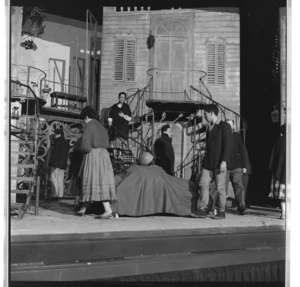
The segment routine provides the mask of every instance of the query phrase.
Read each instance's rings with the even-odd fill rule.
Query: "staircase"
[[[233,119],[235,124],[235,130],[241,133],[245,143],[246,137],[247,123],[242,116],[213,99],[211,94],[203,80],[207,75],[207,73],[203,71],[197,71],[201,74],[196,89],[195,85],[190,85],[190,92],[183,91],[181,96],[176,95],[177,99],[178,97],[183,101],[198,102],[203,104],[197,117],[191,116],[190,122],[192,131],[190,133],[192,144],[191,148],[187,152],[186,156],[177,167],[177,174],[182,173],[181,170],[189,165],[192,166],[193,173],[192,178],[194,178],[200,168],[203,155],[205,151],[205,136],[206,128],[208,124],[205,119],[203,107],[208,104],[216,104],[220,111],[220,116],[222,120]],[[132,122],[131,139],[138,144],[135,151],[136,157],[144,150],[152,150],[153,142],[155,141],[157,134],[154,123],[162,123],[165,119],[167,115],[162,114],[160,119],[155,119],[153,112],[146,104],[147,101],[153,99],[156,94],[153,90],[153,75],[158,69],[154,68],[147,71],[149,78],[147,85],[141,89],[128,90],[127,102],[131,108],[133,121]],[[180,114],[176,119],[171,121],[174,123],[179,120],[180,122]],[[148,125],[148,130],[143,128],[144,124]],[[198,120],[196,118],[201,119],[201,123],[199,126]],[[192,153],[192,157],[190,160],[189,158]]]
[[[33,90],[28,86],[17,81],[11,80],[11,84],[13,87],[11,95],[11,103],[12,109],[10,123],[10,133],[11,151],[10,166],[11,170],[10,201],[10,205],[11,215],[17,215],[18,219],[21,219],[30,207],[32,198],[35,197],[35,214],[38,214],[39,188],[39,178],[37,174],[37,170],[38,162],[37,158],[38,146],[39,110],[39,105],[37,97]],[[16,93],[19,86],[28,89],[27,96],[18,98],[18,93]],[[29,101],[34,102],[34,115],[29,115]],[[25,105],[26,108],[26,114],[22,113],[22,109]],[[19,197],[24,197],[22,202],[18,202]]]

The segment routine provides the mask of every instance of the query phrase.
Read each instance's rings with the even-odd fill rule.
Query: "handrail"
[[[232,110],[228,108],[216,101],[211,98],[210,98],[197,89],[192,85],[190,85],[190,88],[201,95],[202,96],[203,96],[216,105],[220,108],[224,115],[225,120],[226,118],[226,113],[223,111],[226,110],[230,112],[236,116],[234,117],[239,117],[242,121],[244,128],[240,130],[242,131],[246,131],[247,129],[247,124],[245,119],[239,114]]]
[[[19,81],[12,80],[10,81],[16,84],[27,88],[31,91],[34,96],[36,104],[37,109],[37,113],[36,114],[39,119],[40,113],[38,99],[38,98],[35,93],[29,85],[24,84]]]
[[[37,70],[43,73],[44,75],[44,76],[40,81],[40,91],[39,89],[41,95],[42,86],[42,82],[45,78],[46,80],[47,75],[44,71],[38,68],[32,66],[28,66],[29,70],[30,73],[30,68],[36,69]]]
[[[36,197],[35,212],[36,216],[38,214],[39,198],[39,178],[37,174],[38,160],[38,133],[40,122],[40,113],[38,97],[30,86],[22,83],[20,81],[10,80],[13,83],[27,88],[33,94],[35,102],[35,116],[34,137],[34,143],[35,151],[33,159],[33,162],[34,166],[32,171],[33,179],[32,186],[30,189],[30,193],[28,194],[32,193],[35,185],[36,187]],[[27,130],[28,106],[29,105],[27,105],[26,116],[26,132]],[[27,200],[31,199],[27,197],[25,202],[27,206]],[[27,104],[28,104],[28,92],[27,94]],[[26,137],[27,139],[27,135],[26,133]]]
[[[39,91],[41,95],[42,85],[42,81],[46,79],[47,75],[44,71],[36,67],[28,65],[21,65],[12,63],[11,65],[16,67],[23,71],[27,76],[27,77],[26,81],[28,86],[31,81],[30,80],[30,69],[34,69],[37,70],[43,74],[43,78],[40,80],[39,81],[39,86],[40,84]],[[26,71],[21,67],[26,67],[27,69],[27,71]],[[39,77],[40,79],[40,76]]]
[[[211,99],[212,99],[212,96],[208,89],[204,83],[202,79],[207,76],[207,73],[205,71],[201,71],[205,74],[203,76],[199,78],[199,82],[202,83],[203,88],[204,87],[208,94]]]

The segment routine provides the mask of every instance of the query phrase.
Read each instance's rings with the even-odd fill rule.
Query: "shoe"
[[[78,211],[75,213],[79,216],[84,216],[86,211],[86,209],[87,208],[83,207]]]
[[[226,214],[224,210],[223,212],[218,211],[218,213],[213,217],[211,218],[216,219],[225,219],[226,218]]]
[[[76,212],[80,211],[80,206],[77,204],[73,206],[72,209]]]
[[[242,215],[249,215],[250,213],[248,209],[245,208],[238,211],[240,212],[237,214]]]
[[[198,218],[205,218],[207,217],[207,213],[206,209],[201,209],[196,212],[190,214],[191,217]]]

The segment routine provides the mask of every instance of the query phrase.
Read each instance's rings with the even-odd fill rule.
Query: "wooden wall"
[[[217,40],[224,41],[225,45],[225,86],[210,86],[206,83],[207,86],[214,99],[222,104],[240,114],[240,22],[239,9],[231,8],[208,8],[195,11],[194,26],[194,52],[194,69],[198,69],[207,71],[207,61],[206,48],[207,42]]]
[[[149,51],[146,43],[150,30],[149,31],[150,23],[150,15],[148,11],[129,11],[115,12],[113,7],[103,7],[103,34],[101,55],[101,80],[100,103],[100,110],[108,107],[117,102],[119,92],[123,91],[127,92],[128,89],[143,88],[147,82],[147,72],[149,64]],[[118,82],[114,81],[113,73],[114,71],[114,37],[123,34],[132,34],[136,39],[137,48],[136,52],[136,82],[131,83],[127,82]]]
[[[239,113],[240,109],[240,20],[238,8],[207,8],[199,10],[190,9],[152,11],[116,11],[115,7],[104,7],[103,18],[102,66],[101,69],[101,97],[100,102],[101,108],[105,108],[116,102],[118,93],[122,91],[134,88],[141,88],[145,86],[147,82],[147,71],[150,67],[149,66],[151,51],[147,47],[146,42],[151,28],[150,21],[159,15],[165,17],[178,17],[181,15],[188,15],[192,20],[190,26],[191,34],[189,40],[189,69],[194,70],[202,70],[207,71],[207,61],[206,46],[208,41],[220,40],[224,41],[226,48],[225,73],[225,86],[208,86],[213,98],[229,108]],[[115,82],[113,79],[113,73],[114,61],[113,57],[114,45],[114,37],[123,33],[133,34],[137,41],[137,50],[136,83]],[[199,73],[194,72],[188,84],[198,85]]]

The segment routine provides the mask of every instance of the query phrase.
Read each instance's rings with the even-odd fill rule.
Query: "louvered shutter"
[[[115,42],[115,64],[114,77],[116,81],[124,81],[124,61],[125,39],[116,39]]]
[[[223,44],[208,44],[207,49],[207,53],[208,57],[207,62],[208,84],[213,85],[224,85],[225,83],[225,45]]]
[[[225,83],[225,45],[221,44],[218,44],[217,47],[218,47],[217,52],[218,50],[217,59],[217,79],[216,84],[220,85],[224,85]]]
[[[207,70],[208,84],[213,85],[215,84],[216,67],[215,66],[215,44],[208,44],[207,49],[208,50],[207,53],[208,57],[207,62]]]
[[[134,81],[135,79],[135,52],[136,54],[135,40],[127,39],[126,42],[126,81]]]

